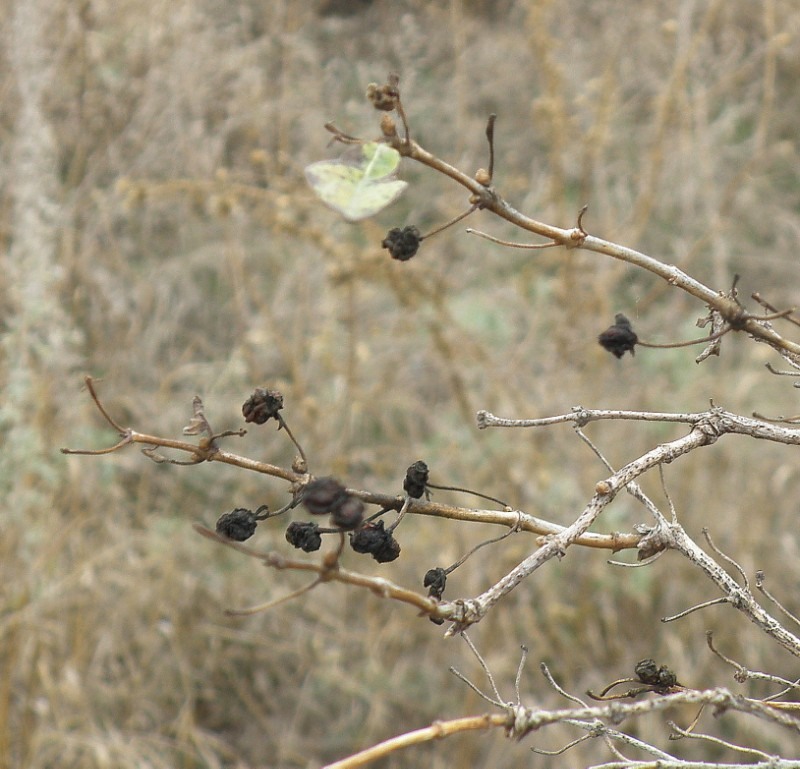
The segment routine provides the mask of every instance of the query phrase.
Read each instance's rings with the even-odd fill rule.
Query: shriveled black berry
[[[615,323],[598,336],[598,341],[601,346],[618,358],[621,358],[625,352],[630,351],[632,356],[635,355],[635,346],[638,342],[638,338],[631,326],[629,319],[622,313],[615,314]]]
[[[242,412],[246,422],[253,422],[257,424],[263,424],[272,418],[277,418],[279,412],[283,407],[283,396],[278,390],[270,390],[263,388],[257,388],[254,392],[242,406]]]
[[[410,225],[402,228],[394,228],[388,231],[386,238],[381,243],[382,247],[388,249],[392,257],[400,261],[405,261],[410,259],[417,253],[422,237],[419,230],[416,226]]]
[[[642,683],[656,687],[663,688],[669,688],[677,684],[677,677],[666,665],[658,666],[653,659],[649,658],[636,663],[635,672],[638,678]]]
[[[677,685],[677,677],[675,673],[670,670],[665,666],[660,666],[658,675],[660,687],[667,688]]]
[[[639,680],[643,683],[651,685],[657,683],[658,677],[658,667],[655,661],[651,657],[638,662],[635,667],[635,672]]]
[[[302,502],[312,515],[323,515],[339,509],[349,497],[344,486],[332,477],[323,477],[313,480],[307,484],[303,493]]]
[[[390,537],[385,542],[383,546],[372,554],[374,559],[379,563],[387,563],[393,561],[399,557],[401,551],[401,547],[398,541],[392,537]]]
[[[429,469],[426,463],[420,460],[409,466],[404,480],[403,487],[407,494],[413,498],[420,498],[424,494],[429,475]]]
[[[313,552],[319,549],[321,545],[321,536],[319,532],[319,527],[316,523],[310,522],[291,522],[287,528],[285,535],[287,541],[293,546],[306,552]]]
[[[401,549],[399,544],[394,538],[391,532],[385,530],[383,521],[379,520],[375,522],[369,522],[350,535],[351,548],[359,553],[370,553],[375,560],[380,563],[391,562],[399,556]]]
[[[347,496],[343,502],[331,511],[331,523],[335,526],[342,529],[348,530],[357,528],[363,519],[364,505],[362,501],[352,496]]]
[[[233,540],[240,541],[248,540],[254,533],[257,526],[257,521],[255,515],[252,511],[241,508],[237,508],[230,512],[223,514],[218,520],[216,524],[216,532],[221,535]]]
[[[444,569],[440,567],[436,567],[426,572],[423,582],[424,587],[429,587],[429,596],[441,599],[445,588],[447,575]]]

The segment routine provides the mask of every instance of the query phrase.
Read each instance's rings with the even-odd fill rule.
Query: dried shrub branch
[[[337,509],[321,503],[316,511],[308,505],[310,490],[326,480],[310,473],[309,459],[277,411],[255,421],[260,424],[273,416],[300,453],[291,469],[231,453],[221,448],[220,440],[245,434],[243,430],[214,433],[205,417],[201,401],[196,397],[193,419],[184,434],[199,436],[196,442],[176,440],[120,427],[98,399],[90,377],[86,385],[105,420],[121,437],[113,446],[98,450],[62,449],[65,453],[108,454],[134,443],[146,445],[145,454],[155,461],[177,464],[223,463],[288,482],[295,505],[305,500],[311,514],[331,514],[339,544],[317,562],[257,551],[198,524],[195,531],[278,570],[306,571],[316,576],[311,584],[259,608],[268,608],[311,591],[323,582],[340,582],[413,607],[432,620],[450,622],[446,636],[455,636],[485,618],[500,602],[550,560],[562,558],[573,545],[620,550],[634,548],[649,567],[658,553],[671,551],[699,570],[722,595],[664,620],[673,621],[714,604],[726,603],[745,615],[768,639],[800,658],[800,639],[772,616],[755,599],[744,570],[708,540],[712,556],[697,545],[680,524],[670,499],[671,521],[642,490],[637,480],[651,470],[674,462],[730,433],[789,446],[800,444],[800,431],[768,420],[738,415],[714,406],[700,413],[671,413],[573,408],[572,413],[531,419],[505,419],[480,410],[477,427],[550,427],[571,423],[612,474],[596,482],[593,495],[568,526],[541,519],[517,509],[484,510],[433,503],[423,498],[425,482],[417,493],[394,494],[338,486]],[[392,120],[381,122],[385,142],[403,156],[462,186],[469,194],[469,209],[423,237],[414,225],[392,232],[382,243],[394,258],[406,261],[415,255],[421,242],[479,209],[547,241],[527,248],[581,250],[608,256],[659,278],[701,303],[709,312],[700,325],[711,324],[707,348],[697,362],[719,353],[721,338],[730,331],[741,331],[753,340],[767,345],[794,367],[800,367],[800,344],[777,332],[772,321],[792,320],[792,310],[778,311],[761,299],[770,315],[753,315],[738,301],[735,277],[729,290],[715,290],[667,261],[589,234],[584,224],[585,207],[577,214],[575,227],[565,228],[543,222],[518,212],[492,184],[495,166],[494,117],[486,127],[490,146],[489,168],[470,176],[410,139],[410,121],[400,98],[399,79],[391,75],[387,84],[369,91],[377,109],[396,112],[402,124],[402,134]],[[444,601],[444,581],[426,596],[386,580],[345,569],[339,563],[346,537],[367,531],[392,537],[401,520],[414,514],[505,526],[512,532],[535,533],[537,548],[476,596]],[[503,727],[510,738],[521,739],[549,724],[569,724],[587,731],[587,737],[603,736],[622,767],[642,765],[623,756],[614,742],[639,748],[657,758],[660,766],[689,766],[672,754],[605,726],[681,705],[708,707],[718,714],[737,711],[796,733],[800,732],[797,702],[776,702],[735,695],[723,688],[690,689],[673,682],[668,685],[650,684],[615,695],[606,694],[619,680],[598,697],[614,701],[590,707],[575,698],[576,707],[557,709],[532,708],[498,702],[503,712],[444,721],[403,734],[328,766],[340,768],[360,766],[403,748],[467,731]],[[581,431],[588,423],[604,421],[664,422],[689,425],[689,433],[649,448],[615,471]],[[630,534],[588,532],[622,490],[637,500],[654,519],[653,525],[638,524]],[[690,728],[675,727],[677,734],[740,749],[711,735],[696,733]],[[358,144],[363,141],[330,125],[325,126],[341,144]],[[344,522],[334,520],[334,513],[351,500],[358,514]],[[793,762],[752,750],[750,754],[768,758],[769,766],[791,766]],[[677,61],[673,82],[680,82],[689,54]],[[648,196],[641,198],[637,220],[648,219]],[[661,127],[672,106],[669,90],[662,104]],[[662,162],[656,142],[650,175],[655,175]],[[187,461],[162,456],[157,448],[188,455]],[[636,702],[620,701],[653,691],[659,696]],[[395,510],[397,518],[385,530],[381,516]],[[711,24],[720,4],[715,2],[701,25]],[[362,520],[363,505],[379,507],[378,512]],[[735,568],[743,584],[730,576],[725,566]],[[638,338],[632,331],[631,354]],[[506,247],[520,244],[497,241]]]

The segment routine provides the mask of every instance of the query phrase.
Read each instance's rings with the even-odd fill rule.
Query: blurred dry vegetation
[[[222,466],[155,466],[134,449],[102,458],[61,457],[59,446],[99,448],[115,441],[82,389],[82,373],[98,376],[100,393],[116,419],[141,431],[178,436],[198,392],[217,431],[241,426],[240,405],[255,386],[279,387],[286,397],[285,417],[309,454],[312,473],[335,475],[354,487],[399,494],[406,466],[424,458],[435,483],[469,485],[543,518],[570,523],[606,472],[567,426],[547,431],[476,431],[475,411],[535,418],[586,406],[701,412],[711,399],[731,411],[796,414],[796,390],[763,368],[775,356],[741,337],[725,339],[722,358],[695,365],[698,348],[641,352],[617,362],[594,339],[620,310],[648,342],[695,338],[704,309],[664,283],[595,254],[504,250],[453,229],[428,241],[411,263],[397,264],[378,246],[387,228],[415,222],[424,233],[465,208],[464,194],[419,166],[403,168],[411,188],[397,204],[366,223],[351,226],[316,201],[302,178],[305,164],[336,155],[322,126],[329,119],[351,134],[377,136],[378,118],[362,98],[367,84],[397,70],[415,139],[467,172],[486,164],[485,117],[497,112],[495,184],[517,209],[567,228],[587,201],[586,229],[674,264],[723,291],[739,272],[743,297],[756,290],[780,307],[798,304],[800,8],[796,1],[460,0],[291,1],[287,0],[3,0],[0,81],[0,315],[2,319],[0,488],[0,768],[312,767],[436,719],[482,712],[488,707],[446,671],[451,663],[480,682],[481,673],[462,642],[442,639],[442,629],[371,595],[328,584],[263,616],[230,619],[223,610],[262,602],[303,584],[198,538],[189,527],[235,507],[285,504],[288,489],[278,481]],[[668,663],[687,686],[739,686],[705,647],[703,631],[714,629],[719,646],[748,665],[794,679],[800,664],[762,639],[731,609],[715,608],[666,627],[658,619],[716,595],[699,574],[668,554],[647,571],[613,569],[604,554],[575,549],[524,585],[471,633],[509,697],[521,642],[532,651],[522,690],[532,702],[563,706],[537,672],[544,659],[565,689],[579,693],[625,675],[642,656]],[[772,590],[796,610],[800,573],[796,523],[800,487],[791,449],[730,437],[667,468],[667,484],[690,535],[708,526],[718,544],[750,570],[765,567]],[[402,558],[385,567],[350,552],[345,563],[419,588],[426,569],[448,564],[495,529],[411,518],[399,530]],[[380,766],[553,766],[559,761],[529,754],[529,746],[556,748],[578,734],[553,730],[515,745],[496,734],[461,737],[400,754]],[[480,551],[447,585],[450,597],[478,593],[535,546],[522,534]],[[683,428],[599,423],[587,429],[617,467]],[[228,446],[241,454],[288,465],[294,452],[283,434],[261,427]],[[787,738],[729,715],[719,733],[770,751],[792,750]],[[629,530],[647,514],[620,496],[602,530]],[[279,522],[259,527],[254,546],[287,548]],[[469,224],[513,240],[525,239],[503,223],[477,216]],[[731,760],[731,754],[689,744],[681,755]],[[575,767],[603,749],[593,743],[566,758]],[[436,499],[474,505],[471,498],[439,492]],[[657,721],[631,727],[661,734]]]

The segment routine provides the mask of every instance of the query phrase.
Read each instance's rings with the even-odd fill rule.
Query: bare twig
[[[499,691],[490,668],[472,641],[466,633],[460,634],[478,661],[486,676],[499,703],[503,703],[503,698]]]
[[[670,739],[692,739],[709,743],[714,745],[750,755],[760,758],[769,760],[773,757],[762,751],[737,745],[728,741],[706,734],[699,734],[681,728],[675,722],[670,720],[668,723],[674,734],[670,735]]]
[[[464,231],[468,234],[472,234],[494,243],[507,247],[520,249],[533,250],[541,250],[556,247],[562,244],[558,242],[551,242],[540,244],[534,244],[514,242],[503,240],[489,234],[473,228],[468,228]]]
[[[716,554],[738,571],[743,581],[745,590],[749,592],[750,588],[749,581],[745,571],[737,562],[718,548],[711,537],[710,533],[706,527],[703,527],[702,532],[709,545]]]
[[[445,738],[453,735],[476,730],[482,731],[498,727],[507,728],[508,717],[500,714],[483,715],[461,718],[448,721],[438,721],[428,727],[420,729],[392,738],[342,760],[327,765],[322,769],[356,769],[397,751],[411,746]]]
[[[317,578],[310,583],[288,594],[276,599],[251,607],[244,609],[226,609],[225,613],[230,616],[250,616],[259,613],[265,612],[277,606],[295,599],[308,592],[318,585],[322,582],[322,578]]]
[[[488,118],[486,129],[486,136],[489,147],[489,163],[488,174],[489,182],[491,183],[494,175],[495,159],[494,136],[494,129],[497,116],[495,113],[491,113]]]
[[[796,625],[800,626],[800,618],[789,610],[774,596],[766,589],[765,584],[766,576],[763,570],[756,571],[756,588],[769,600],[788,618]]]
[[[702,602],[676,614],[660,618],[662,623],[668,623],[685,617],[695,612],[712,606],[725,604],[730,602],[727,597],[721,597]]]
[[[473,555],[482,548],[489,545],[498,543],[513,534],[519,531],[519,527],[511,527],[508,531],[491,539],[481,542],[476,545],[450,566],[445,569],[445,573],[449,574],[461,566]]]

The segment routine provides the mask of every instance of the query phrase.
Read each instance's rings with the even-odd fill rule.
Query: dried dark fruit
[[[373,553],[373,558],[379,563],[387,563],[393,561],[399,557],[401,551],[401,547],[398,541],[393,538],[388,538],[383,547]]]
[[[333,525],[341,529],[350,530],[358,527],[363,519],[364,505],[359,499],[348,495],[343,502],[331,511],[331,521]]]
[[[677,677],[666,665],[658,666],[653,659],[648,658],[637,663],[635,667],[635,672],[639,680],[645,684],[660,688],[669,688],[677,685]]]
[[[293,546],[306,552],[313,552],[319,549],[321,545],[321,536],[319,532],[319,527],[316,523],[310,522],[291,522],[287,528],[285,536],[287,541]]]
[[[424,587],[429,587],[429,596],[441,599],[446,585],[446,573],[444,569],[440,567],[436,567],[426,572],[423,582]]]
[[[419,460],[409,466],[403,484],[403,488],[410,497],[420,499],[425,492],[429,476],[429,469],[427,465],[424,461]]]
[[[257,388],[254,392],[242,406],[242,412],[246,422],[253,422],[257,424],[263,424],[272,418],[278,418],[278,413],[283,407],[283,396],[278,390],[270,390],[263,388]]]
[[[411,259],[417,253],[422,237],[418,228],[412,224],[402,228],[394,228],[388,231],[386,238],[381,243],[382,247],[388,249],[393,259],[404,261]]]
[[[622,313],[615,314],[615,323],[598,336],[598,342],[605,349],[610,352],[618,358],[621,358],[625,352],[630,351],[632,356],[635,355],[635,346],[638,342],[638,338],[631,326],[629,319]]]
[[[678,684],[677,676],[665,666],[661,666],[659,670],[659,687],[669,688]]]
[[[391,82],[380,86],[375,83],[370,83],[367,88],[366,94],[367,98],[372,104],[375,109],[385,111],[390,111],[395,109],[399,98],[399,92],[397,88],[397,84]]]
[[[257,525],[257,521],[254,513],[248,509],[238,508],[230,512],[223,514],[218,520],[216,524],[216,532],[221,535],[236,541],[244,541],[251,537],[255,532]]]
[[[349,497],[344,486],[332,477],[324,477],[313,480],[307,484],[303,493],[302,502],[312,515],[322,515],[333,512],[341,507]]]
[[[383,520],[375,522],[369,522],[352,534],[350,536],[351,547],[358,553],[369,553],[379,563],[391,562],[399,556],[401,549],[399,544],[394,538],[391,532],[385,530]]]
[[[658,667],[655,661],[651,657],[638,662],[635,667],[635,672],[638,678],[642,683],[653,684],[657,682],[658,676]]]

